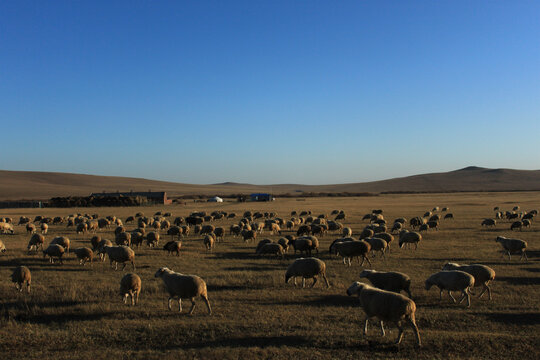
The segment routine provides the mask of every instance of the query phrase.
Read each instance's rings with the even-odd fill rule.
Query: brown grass
[[[346,296],[345,291],[362,269],[356,262],[349,269],[339,259],[328,254],[328,245],[337,235],[322,237],[320,258],[326,262],[331,287],[327,289],[320,281],[314,289],[300,289],[284,283],[285,268],[294,258],[290,251],[286,260],[254,256],[255,243],[247,244],[229,236],[211,252],[205,252],[201,237],[191,236],[184,240],[181,257],[167,256],[165,252],[144,247],[136,251],[137,271],[143,282],[139,306],[125,307],[118,292],[120,279],[125,272],[111,270],[106,262],[80,267],[72,253],[62,265],[52,265],[40,256],[26,255],[26,247],[29,237],[22,226],[16,226],[16,236],[1,235],[9,251],[0,257],[0,353],[12,358],[70,358],[87,359],[132,356],[136,358],[176,358],[180,356],[203,359],[269,358],[336,359],[363,358],[422,358],[426,359],[493,358],[536,359],[540,335],[540,228],[536,222],[530,229],[515,233],[509,231],[510,222],[500,222],[495,229],[482,229],[479,224],[483,218],[492,216],[495,204],[507,209],[518,203],[525,211],[540,207],[540,193],[531,192],[429,195],[386,195],[373,198],[311,198],[300,201],[285,199],[270,203],[189,203],[185,206],[132,208],[44,209],[0,210],[0,216],[40,215],[53,216],[78,212],[98,213],[102,216],[114,214],[124,219],[138,211],[152,216],[156,210],[172,211],[173,216],[186,216],[190,211],[220,209],[241,214],[244,210],[276,211],[279,216],[289,219],[291,210],[311,210],[314,214],[329,213],[334,209],[343,209],[348,214],[344,226],[351,226],[356,234],[366,225],[360,218],[372,209],[381,208],[389,222],[402,215],[408,219],[436,206],[449,206],[456,219],[443,221],[440,230],[426,233],[417,251],[398,249],[396,241],[385,262],[378,257],[373,260],[375,269],[403,271],[413,278],[412,294],[417,305],[417,319],[424,346],[417,350],[411,331],[407,330],[401,346],[392,345],[398,330],[389,325],[386,338],[380,338],[376,324],[372,322],[367,338],[361,335],[362,310],[357,306],[357,300]],[[439,270],[446,261],[487,264],[495,269],[498,277],[492,286],[494,301],[473,297],[471,309],[452,304],[446,295],[440,303],[437,290],[425,291],[422,284],[430,274]],[[203,302],[199,298],[193,317],[166,309],[166,296],[160,279],[154,279],[154,272],[163,265],[180,272],[199,275],[207,281],[209,298],[215,314],[208,316]],[[529,262],[503,259],[494,240],[497,235],[513,235],[529,242]],[[30,295],[18,293],[9,279],[12,269],[21,263],[32,270],[33,287]],[[89,244],[90,234],[80,235],[62,225],[52,225],[46,238],[47,244],[55,235],[67,235],[74,243],[73,248]],[[113,239],[112,228],[101,236]],[[228,227],[230,219],[214,223]],[[184,300],[184,313],[191,304]],[[265,233],[261,238],[279,238]]]

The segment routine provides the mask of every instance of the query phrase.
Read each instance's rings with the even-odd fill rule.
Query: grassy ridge
[[[106,262],[79,267],[72,253],[63,266],[50,264],[40,256],[28,256],[25,250],[29,237],[22,227],[16,227],[16,236],[1,236],[9,251],[0,257],[0,353],[9,354],[11,358],[99,358],[130,355],[139,358],[264,358],[427,358],[535,358],[540,336],[540,254],[539,225],[535,222],[531,229],[512,234],[509,230],[510,222],[502,222],[494,229],[481,229],[482,218],[492,216],[493,205],[507,210],[517,203],[525,210],[540,208],[540,195],[536,193],[484,193],[480,194],[386,195],[373,198],[314,198],[299,202],[291,198],[263,204],[244,203],[204,204],[193,203],[183,206],[142,208],[146,215],[151,215],[158,210],[172,211],[173,216],[186,216],[190,211],[220,209],[241,214],[245,210],[276,211],[279,217],[288,218],[291,210],[311,210],[315,215],[342,208],[348,216],[343,225],[352,227],[356,236],[367,223],[360,218],[372,209],[382,208],[388,222],[401,215],[408,219],[436,206],[449,206],[456,219],[442,221],[441,230],[424,233],[418,251],[399,249],[394,243],[385,263],[379,256],[373,260],[373,269],[403,271],[413,278],[412,293],[418,308],[417,319],[424,347],[415,349],[413,333],[407,329],[401,346],[392,345],[398,330],[390,325],[385,339],[380,337],[376,324],[372,322],[367,339],[361,335],[362,310],[358,307],[356,298],[346,297],[345,290],[362,269],[356,262],[350,267],[344,266],[339,258],[328,255],[328,245],[339,236],[331,234],[322,238],[319,257],[326,262],[331,288],[327,290],[321,281],[312,289],[300,289],[284,283],[285,268],[295,258],[290,251],[286,260],[254,256],[255,246],[229,236],[211,252],[205,252],[201,237],[191,236],[184,240],[181,257],[167,256],[165,251],[143,247],[136,251],[137,272],[144,282],[139,305],[133,308],[124,305],[118,293],[120,279],[125,272],[111,270]],[[430,274],[439,270],[446,261],[487,264],[495,269],[497,277],[492,286],[494,300],[472,298],[472,308],[452,304],[446,295],[440,303],[437,290],[425,291],[422,284]],[[166,309],[166,296],[161,280],[153,277],[160,266],[167,266],[179,272],[198,275],[206,280],[214,315],[208,316],[203,302],[199,298],[193,317]],[[497,235],[513,235],[529,242],[529,262],[503,259],[494,240]],[[30,295],[17,293],[9,279],[12,269],[21,263],[31,268],[34,286]],[[72,247],[89,246],[90,234],[80,235],[62,225],[52,225],[46,239],[47,244],[55,235],[67,235],[73,242]],[[0,216],[38,215],[56,216],[78,211],[71,209],[1,209]],[[141,208],[80,209],[103,216],[114,214],[124,219]],[[222,220],[213,224],[229,227],[231,220]],[[113,240],[112,228],[100,235]],[[264,232],[259,238],[279,238]],[[184,313],[189,309],[190,301],[184,301]]]

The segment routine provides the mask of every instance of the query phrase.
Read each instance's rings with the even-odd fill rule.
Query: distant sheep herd
[[[418,248],[422,241],[422,232],[440,229],[441,220],[455,219],[449,208],[435,208],[409,220],[399,216],[389,227],[381,209],[373,210],[361,218],[370,222],[354,238],[352,228],[343,226],[338,220],[346,219],[345,211],[332,210],[333,221],[324,214],[313,216],[310,211],[292,211],[289,219],[279,218],[275,213],[245,211],[242,216],[217,210],[209,214],[201,211],[170,220],[171,214],[158,212],[151,218],[140,212],[123,220],[114,216],[100,217],[96,214],[77,214],[55,218],[36,216],[33,220],[22,215],[16,225],[23,226],[30,237],[27,248],[29,254],[35,254],[39,251],[53,263],[62,264],[64,257],[70,253],[70,239],[66,236],[56,236],[44,247],[49,225],[65,225],[79,234],[93,233],[89,245],[72,250],[80,265],[91,264],[95,256],[102,262],[107,258],[114,269],[131,265],[132,272],[136,270],[135,252],[145,241],[148,247],[157,248],[161,242],[160,230],[170,237],[163,247],[167,254],[179,256],[182,249],[182,239],[189,234],[201,235],[204,249],[210,252],[226,238],[226,227],[209,224],[213,220],[241,218],[228,227],[228,236],[239,237],[247,243],[256,241],[264,231],[281,237],[276,241],[262,239],[257,242],[255,254],[261,256],[275,256],[283,260],[288,252],[308,257],[297,258],[284,269],[286,284],[292,279],[295,287],[300,277],[304,289],[306,279],[313,279],[311,287],[315,286],[319,277],[330,287],[325,262],[312,256],[319,253],[319,238],[331,232],[342,235],[330,244],[329,253],[340,257],[346,266],[351,266],[355,257],[361,266],[366,262],[372,266],[369,255],[380,254],[383,260],[396,236],[399,248]],[[379,319],[381,335],[385,335],[383,322],[392,322],[400,329],[395,343],[401,343],[405,324],[413,330],[417,345],[422,344],[415,318],[416,306],[410,290],[412,280],[406,273],[363,269],[358,279],[366,278],[371,284],[355,281],[346,291],[347,295],[357,295],[366,316],[363,331],[367,335],[368,319],[375,318]],[[472,288],[481,287],[480,298],[487,292],[489,300],[493,299],[490,284],[495,278],[495,271],[486,265],[447,263],[425,280],[425,290],[437,286],[441,295],[446,291],[454,303],[466,301],[467,307],[471,306]],[[192,303],[189,314],[193,314],[196,298],[200,297],[206,305],[208,313],[212,314],[206,283],[200,276],[182,274],[163,266],[156,271],[155,278],[161,278],[169,295],[167,309],[172,310],[171,301],[178,300],[178,310],[182,312],[182,299],[190,299]],[[480,227],[496,227],[497,220],[506,219],[511,222],[510,230],[529,228],[538,211],[519,212],[519,206],[504,212],[495,206],[495,216],[481,221]],[[120,279],[120,294],[125,304],[137,305],[143,282],[137,273],[128,273]],[[503,254],[511,260],[511,254],[520,254],[520,260],[526,260],[527,241],[497,236],[494,240],[501,245]],[[30,291],[32,276],[28,266],[19,266],[12,272],[11,279],[18,291]],[[0,218],[0,234],[15,234],[13,218]],[[114,240],[104,239],[96,232],[114,227]],[[124,224],[136,224],[137,228],[128,232]],[[0,239],[0,251],[4,254],[8,249]],[[459,292],[462,296],[457,300],[451,292]],[[289,234],[282,236],[282,229],[286,229]],[[407,223],[411,230],[406,229]]]

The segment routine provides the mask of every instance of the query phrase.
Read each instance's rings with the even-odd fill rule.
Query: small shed
[[[274,199],[271,194],[265,193],[254,193],[250,195],[251,201],[273,201]]]
[[[223,201],[223,199],[217,196],[213,197],[209,199],[208,198],[208,202],[215,202],[222,203]]]

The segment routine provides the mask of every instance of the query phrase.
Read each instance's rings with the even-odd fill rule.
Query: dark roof
[[[91,196],[117,197],[118,196],[138,196],[150,198],[162,198],[166,197],[166,192],[115,192],[107,193],[109,192],[104,192],[102,193],[92,193]]]

